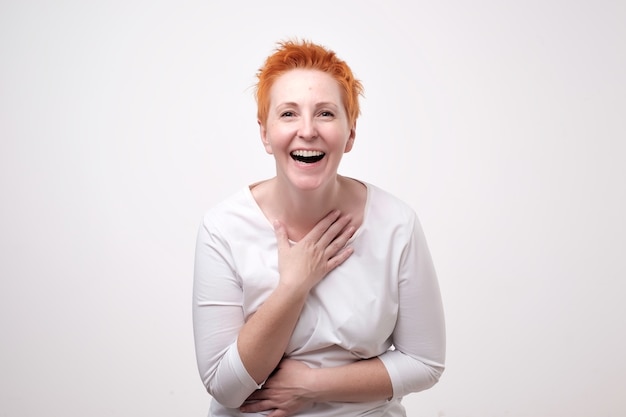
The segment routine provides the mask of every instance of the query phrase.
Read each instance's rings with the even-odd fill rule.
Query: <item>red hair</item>
[[[320,45],[307,41],[284,41],[279,43],[274,53],[267,58],[264,64],[257,72],[258,83],[256,85],[255,97],[257,102],[257,119],[263,123],[267,120],[269,109],[269,92],[276,79],[287,71],[294,69],[313,69],[322,71],[332,76],[337,82],[342,92],[343,103],[347,113],[349,124],[353,125],[360,113],[359,95],[363,95],[363,88],[361,82],[355,78],[349,66],[342,60],[338,58],[334,52]]]

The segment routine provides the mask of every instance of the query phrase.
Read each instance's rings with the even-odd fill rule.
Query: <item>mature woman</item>
[[[438,283],[423,232],[414,211],[408,205],[374,185],[337,174],[342,155],[353,148],[362,87],[348,66],[332,51],[307,41],[282,42],[259,71],[256,93],[261,140],[266,151],[275,158],[276,176],[247,186],[206,213],[197,239],[193,301],[193,314],[197,359],[202,380],[213,399],[210,416],[268,415],[273,416],[405,416],[401,397],[434,386],[444,369],[445,343],[444,317]]]

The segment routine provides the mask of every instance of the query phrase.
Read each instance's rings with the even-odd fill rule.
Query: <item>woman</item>
[[[436,383],[444,369],[445,337],[443,312],[437,279],[419,221],[411,207],[373,185],[337,174],[342,155],[353,148],[362,87],[349,68],[334,52],[310,42],[282,42],[259,71],[256,93],[261,140],[266,151],[275,158],[276,177],[250,185],[206,213],[198,235],[195,267],[193,305],[196,352],[201,378],[213,399],[210,416],[268,415],[274,417],[292,416],[405,416],[401,397],[430,387]]]

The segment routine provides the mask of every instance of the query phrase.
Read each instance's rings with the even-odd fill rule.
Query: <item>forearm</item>
[[[265,381],[281,360],[300,314],[308,293],[298,288],[293,288],[286,285],[279,285],[263,304],[250,318],[241,329],[238,337],[237,346],[240,357],[246,369],[252,378],[258,383]]]
[[[274,370],[282,358],[310,290],[331,271],[342,263],[352,254],[353,250],[344,246],[355,231],[354,227],[346,227],[351,218],[341,217],[339,211],[335,210],[319,221],[309,233],[296,244],[292,246],[288,239],[286,227],[278,221],[274,225],[277,238],[280,280],[278,285],[269,297],[246,323],[239,332],[237,345],[241,359],[249,374],[258,383],[263,382]]]
[[[284,359],[261,389],[254,392],[239,410],[248,413],[274,410],[271,416],[279,416],[292,415],[314,403],[325,403],[336,402],[353,403],[370,402],[390,399],[393,395],[391,380],[382,361],[377,358],[373,358],[338,367],[322,368],[310,368],[303,363],[292,359]]]
[[[377,358],[373,358],[338,367],[311,369],[310,388],[314,402],[328,402],[332,401],[345,402],[365,402],[388,399],[393,396],[392,384],[388,373],[382,362]]]

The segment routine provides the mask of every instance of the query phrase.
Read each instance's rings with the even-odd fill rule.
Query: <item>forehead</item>
[[[277,101],[292,100],[311,98],[323,98],[324,100],[341,101],[341,92],[337,81],[330,75],[322,71],[313,69],[292,69],[279,76],[273,84],[270,91],[271,101],[276,104]]]

